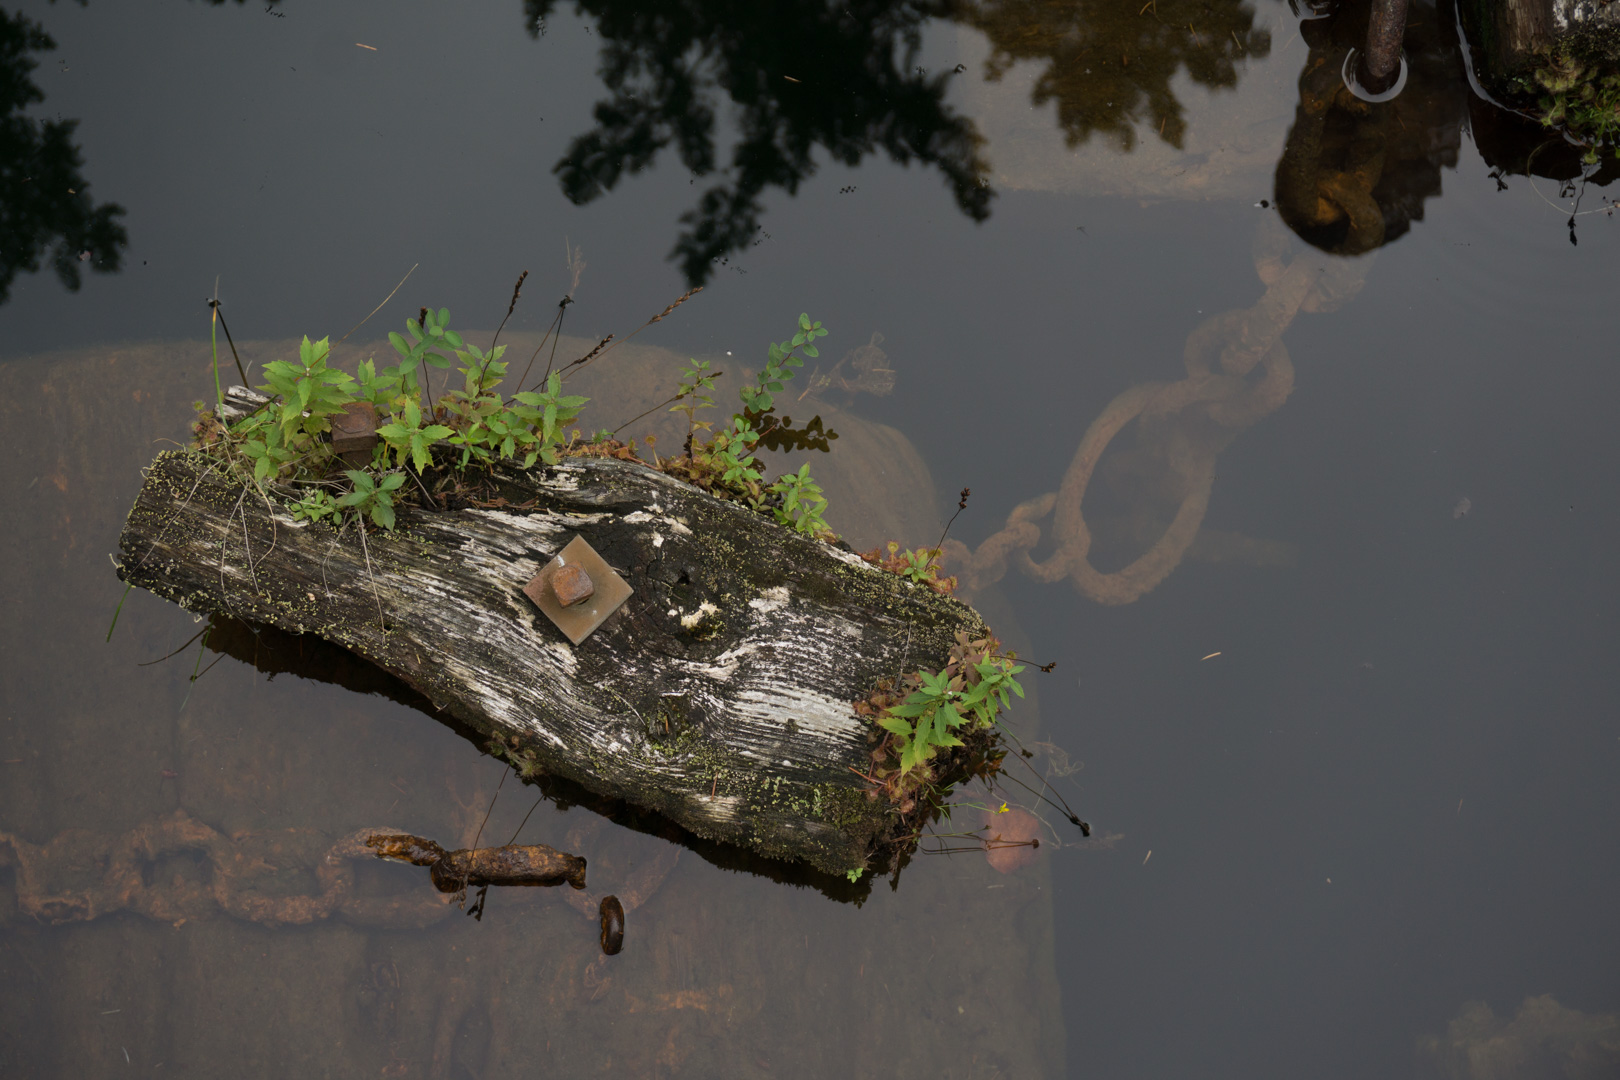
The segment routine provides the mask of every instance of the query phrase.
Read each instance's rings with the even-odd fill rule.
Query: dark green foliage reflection
[[[1036,83],[1032,104],[1056,103],[1059,122],[1070,147],[1082,144],[1098,131],[1113,138],[1123,151],[1133,149],[1139,125],[1180,149],[1187,129],[1181,105],[1171,90],[1170,81],[1183,65],[1194,82],[1209,87],[1236,87],[1240,59],[1268,56],[1271,44],[1269,31],[1253,29],[1255,10],[1242,0],[1003,0],[980,0],[965,4],[958,17],[987,35],[994,51],[987,64],[986,78],[996,82],[1018,61],[1042,61],[1046,64]]]
[[[807,0],[765,5],[742,0],[679,0],[651,5],[637,0],[581,0],[577,7],[602,43],[601,76],[611,96],[595,107],[596,128],[575,138],[556,170],[566,195],[577,204],[592,201],[672,147],[695,178],[719,176],[681,220],[685,227],[673,252],[691,285],[707,281],[720,263],[756,239],[765,191],[776,187],[790,194],[816,170],[816,152],[849,166],[880,150],[899,163],[923,162],[941,171],[960,209],[977,222],[988,218],[991,197],[983,138],[973,123],[945,103],[948,81],[965,70],[931,72],[918,65],[922,33],[929,21],[962,23],[986,33],[993,48],[986,75],[994,81],[1020,60],[1044,61],[1033,104],[1055,101],[1067,142],[1073,147],[1102,131],[1128,152],[1140,125],[1180,148],[1187,126],[1170,82],[1183,66],[1195,82],[1212,87],[1235,87],[1241,59],[1269,54],[1270,34],[1253,28],[1255,12],[1244,0],[1154,0],[1141,9],[1085,0],[859,0],[844,4]],[[728,97],[740,134],[726,162],[716,149],[717,108]],[[525,0],[530,35],[541,36],[556,0]]]
[[[23,114],[27,107],[44,101],[44,95],[29,77],[38,64],[35,54],[56,48],[41,26],[23,16],[0,11],[0,304],[8,298],[10,286],[17,272],[36,272],[47,255],[63,285],[75,292],[81,287],[83,268],[109,273],[119,271],[127,234],[117,219],[124,214],[123,208],[113,203],[93,204],[87,192],[89,186],[79,172],[82,160],[72,138],[77,120],[37,120]]]
[[[791,194],[816,171],[816,149],[851,167],[879,149],[899,163],[919,162],[941,170],[960,210],[979,222],[989,216],[988,166],[976,127],[944,103],[951,72],[931,73],[918,66],[922,26],[930,19],[950,16],[949,0],[854,0],[833,6],[819,0],[787,0],[766,5],[748,0],[668,0],[653,5],[635,0],[582,0],[578,7],[602,42],[601,76],[612,97],[596,104],[596,129],[577,137],[555,170],[569,199],[582,204],[613,188],[625,173],[638,173],[671,144],[694,177],[719,176],[681,220],[685,228],[673,252],[691,285],[706,282],[721,259],[749,244],[758,230],[764,192],[777,187]],[[730,98],[740,135],[727,163],[718,161],[715,142],[717,89]],[[538,37],[555,0],[525,0],[527,26]]]

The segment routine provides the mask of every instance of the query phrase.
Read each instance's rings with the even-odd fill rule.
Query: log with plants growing
[[[449,327],[449,312],[425,309],[391,337],[393,364],[363,361],[352,375],[331,365],[328,339],[302,341],[297,358],[266,364],[260,390],[220,390],[212,407],[199,406],[193,446],[157,457],[120,539],[119,576],[188,607],[323,637],[377,664],[423,693],[437,708],[485,734],[488,748],[528,776],[551,774],[658,811],[693,832],[852,877],[897,864],[963,779],[994,776],[1003,758],[999,728],[1023,669],[934,570],[938,549],[856,555],[826,525],[827,502],[808,465],[768,480],[760,440],[833,438],[833,433],[796,431],[775,411],[776,399],[827,330],[806,315],[777,343],[724,422],[711,419],[716,371],[693,359],[664,405],[687,419],[682,452],[646,461],[610,430],[583,437],[578,424],[587,399],[565,392],[571,374],[611,352],[610,340],[526,387],[510,380],[503,344],[483,350]],[[574,537],[583,537],[633,589],[629,602],[574,646],[521,590]],[[332,443],[358,412],[375,424],[376,444],[357,453]],[[435,398],[428,373],[455,369],[449,387]]]

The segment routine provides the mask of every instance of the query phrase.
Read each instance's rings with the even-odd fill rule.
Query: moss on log
[[[1475,74],[1483,86],[1494,95],[1534,109],[1539,98],[1576,89],[1583,84],[1620,71],[1620,12],[1607,0],[1461,0],[1458,11],[1474,54]]]
[[[302,522],[202,453],[172,450],[154,460],[120,538],[119,577],[197,612],[214,612],[335,642],[403,680],[448,714],[491,736],[491,747],[528,775],[545,772],[659,812],[694,833],[837,874],[867,864],[893,840],[897,818],[850,769],[869,765],[869,727],[850,708],[880,677],[942,667],[958,630],[980,637],[985,626],[972,609],[642,465],[613,459],[574,458],[554,468],[498,469],[491,478],[507,508],[430,511],[401,504],[396,532],[361,534]],[[572,646],[520,590],[575,535],[583,536],[636,590],[627,603],[579,646]]]

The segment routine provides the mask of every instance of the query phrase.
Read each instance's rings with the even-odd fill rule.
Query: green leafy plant
[[[744,503],[756,510],[770,508],[779,521],[812,535],[831,535],[820,515],[826,504],[819,489],[804,471],[803,479],[809,486],[785,477],[767,490],[763,472],[754,452],[763,432],[757,425],[764,420],[768,427],[775,426],[774,395],[781,392],[803,360],[795,353],[818,356],[813,342],[828,332],[802,312],[795,333],[790,339],[770,345],[766,366],[759,374],[757,384],[744,385],[739,392],[744,408],[732,416],[729,423],[700,445],[692,439],[698,428],[709,430],[709,424],[695,420],[696,409],[712,406],[713,400],[704,392],[713,388],[714,373],[709,373],[707,362],[692,360],[685,370],[671,411],[687,412],[689,420],[688,452],[683,459],[671,459],[665,469],[717,495]],[[786,509],[791,496],[793,509]]]
[[[401,414],[390,424],[377,428],[376,434],[394,452],[397,463],[402,467],[409,461],[415,464],[418,473],[424,472],[433,460],[428,448],[435,442],[453,434],[453,429],[441,424],[431,423],[424,425],[422,413],[416,401],[407,399]]]
[[[718,434],[708,448],[715,462],[720,484],[737,494],[752,505],[758,505],[764,476],[751,450],[759,437],[747,419],[740,414],[733,417],[731,426]]]
[[[802,366],[803,358],[794,354],[796,350],[804,356],[818,357],[819,353],[813,344],[815,340],[828,334],[820,322],[812,322],[806,313],[801,313],[797,330],[789,340],[770,345],[766,366],[760,374],[758,385],[745,385],[740,391],[745,407],[750,413],[763,414],[774,408],[774,394],[781,392],[786,382],[792,378],[795,369]]]
[[[407,393],[421,394],[421,369],[425,366],[448,370],[452,361],[448,353],[463,348],[465,344],[460,334],[448,329],[449,310],[442,308],[436,312],[425,308],[422,313],[422,320],[408,319],[406,323],[408,338],[396,332],[389,332],[389,341],[401,358],[398,364],[386,370],[386,374],[398,378],[402,387]]]
[[[1001,654],[999,642],[991,636],[975,639],[959,632],[945,668],[938,672],[920,671],[880,684],[869,696],[854,703],[856,714],[871,719],[883,735],[872,752],[872,771],[865,777],[875,784],[874,796],[881,791],[906,815],[916,808],[920,799],[931,800],[939,794],[935,787],[938,772],[933,764],[938,754],[977,740],[981,745],[969,755],[979,760],[979,768],[993,771],[1000,758],[983,739],[1015,696],[1025,696],[1017,676],[1025,670],[1012,655]]]
[[[953,592],[957,583],[955,577],[939,578],[937,561],[942,553],[940,548],[907,549],[902,551],[897,543],[891,541],[887,546],[887,554],[881,548],[862,553],[862,558],[906,579],[944,594]]]
[[[925,583],[938,577],[934,562],[939,554],[938,549],[905,550],[901,556],[905,563],[899,574],[915,583]]]
[[[274,400],[227,427],[205,408],[194,428],[198,444],[241,464],[266,491],[285,499],[296,520],[336,523],[349,509],[388,530],[394,526],[394,493],[405,480],[402,473],[379,480],[380,469],[410,469],[425,478],[424,492],[447,481],[428,477],[435,468],[434,445],[447,442],[461,453],[441,460],[440,468],[463,471],[507,460],[525,469],[541,461],[555,466],[565,454],[608,454],[635,460],[635,450],[604,430],[587,442],[565,438],[588,399],[563,393],[561,372],[548,373],[543,388],[504,396],[499,389],[508,375],[504,345],[481,350],[449,327],[449,310],[440,308],[406,320],[405,331],[388,335],[399,362],[381,370],[372,358],[360,363],[354,376],[330,366],[330,340],[302,341],[298,360],[266,364],[264,389]],[[688,418],[687,454],[681,459],[654,459],[654,464],[720,496],[744,503],[805,535],[832,539],[824,518],[827,500],[806,466],[768,486],[756,451],[764,431],[772,432],[773,446],[782,442],[788,422],[773,415],[776,398],[827,330],[803,313],[791,338],[771,345],[757,382],[741,388],[742,406],[718,432],[697,413],[714,406],[716,371],[705,361],[691,359],[683,371],[670,407]],[[377,412],[379,445],[372,468],[348,470],[350,489],[333,491],[328,471],[337,463],[328,438],[333,418],[355,402],[366,402]],[[435,405],[426,399],[426,372],[451,365],[453,357],[461,375],[457,385]],[[830,435],[815,425],[821,448]],[[698,431],[713,433],[700,444],[694,440]]]
[[[1009,706],[1011,694],[1023,698],[1023,689],[1015,677],[1025,669],[1010,657],[983,654],[980,658],[957,661],[937,674],[919,673],[917,687],[903,702],[888,709],[878,724],[897,736],[902,774],[931,757],[938,748],[963,745],[955,732],[968,722],[981,729],[993,725],[998,714]]]
[[[670,407],[670,412],[684,412],[688,418],[687,446],[689,450],[694,434],[700,428],[709,430],[710,423],[696,421],[695,414],[698,409],[714,407],[716,401],[706,392],[714,388],[715,374],[710,372],[708,361],[689,359],[688,365],[682,372],[677,388],[676,403]]]
[[[561,394],[561,377],[555,372],[548,377],[545,391],[517,393],[513,399],[522,408],[514,407],[514,413],[532,425],[539,443],[539,456],[549,464],[556,464],[559,459],[556,448],[563,440],[563,433],[569,424],[574,423],[588,398]]]
[[[335,519],[341,516],[342,508],[327,489],[317,487],[307,489],[302,498],[292,503],[290,509],[295,520],[319,521],[329,518]]]
[[[799,533],[817,537],[831,532],[822,516],[828,504],[819,485],[814,481],[809,472],[809,463],[804,463],[798,472],[785,474],[771,485],[769,492],[781,500],[772,510],[778,523],[791,526]]]
[[[328,367],[329,346],[326,338],[312,344],[306,336],[301,343],[298,362],[274,361],[264,367],[267,384],[260,389],[279,396],[280,400],[246,418],[232,429],[235,447],[250,465],[256,482],[276,477],[302,459],[318,454],[321,436],[330,430],[330,418],[354,399],[355,380],[344,371]]]
[[[352,491],[339,497],[334,503],[338,508],[353,509],[356,513],[369,516],[377,526],[392,531],[395,522],[394,505],[394,493],[405,481],[404,473],[395,472],[374,480],[371,474],[358,470],[345,470],[345,474],[354,486]]]
[[[1529,71],[1512,80],[1513,91],[1535,100],[1535,112],[1545,127],[1561,129],[1576,142],[1586,147],[1583,159],[1588,166],[1599,163],[1601,147],[1610,146],[1620,156],[1620,74],[1607,69],[1611,65],[1583,60],[1566,42],[1545,49],[1538,55]]]
[[[944,673],[932,674],[918,673],[920,688],[908,696],[903,703],[891,707],[878,720],[879,726],[894,734],[900,755],[899,762],[902,775],[932,757],[937,748],[963,745],[954,732],[964,722],[953,699],[956,695],[949,687],[950,677]]]
[[[297,460],[301,455],[283,444],[280,426],[270,422],[268,417],[260,417],[256,423],[246,424],[235,433],[240,436],[239,449],[244,458],[250,463],[254,480],[261,481],[278,474]]]
[[[306,335],[301,342],[299,362],[274,361],[265,365],[266,386],[262,388],[280,396],[282,400],[276,408],[282,444],[293,448],[301,436],[315,437],[330,430],[329,417],[343,411],[343,407],[356,399],[354,394],[355,380],[345,372],[328,366],[330,351],[327,337],[312,344]]]
[[[376,371],[374,360],[369,357],[358,365],[356,381],[359,397],[380,409],[386,409],[392,406],[400,391],[400,382],[397,376],[389,374],[386,370],[380,374]]]

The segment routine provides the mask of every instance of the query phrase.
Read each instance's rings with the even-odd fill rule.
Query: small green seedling
[[[405,474],[397,472],[388,474],[375,482],[370,474],[357,470],[344,470],[354,486],[352,491],[338,498],[335,504],[338,508],[353,509],[356,513],[369,516],[376,525],[387,530],[393,529],[395,521],[393,493],[405,482]]]

